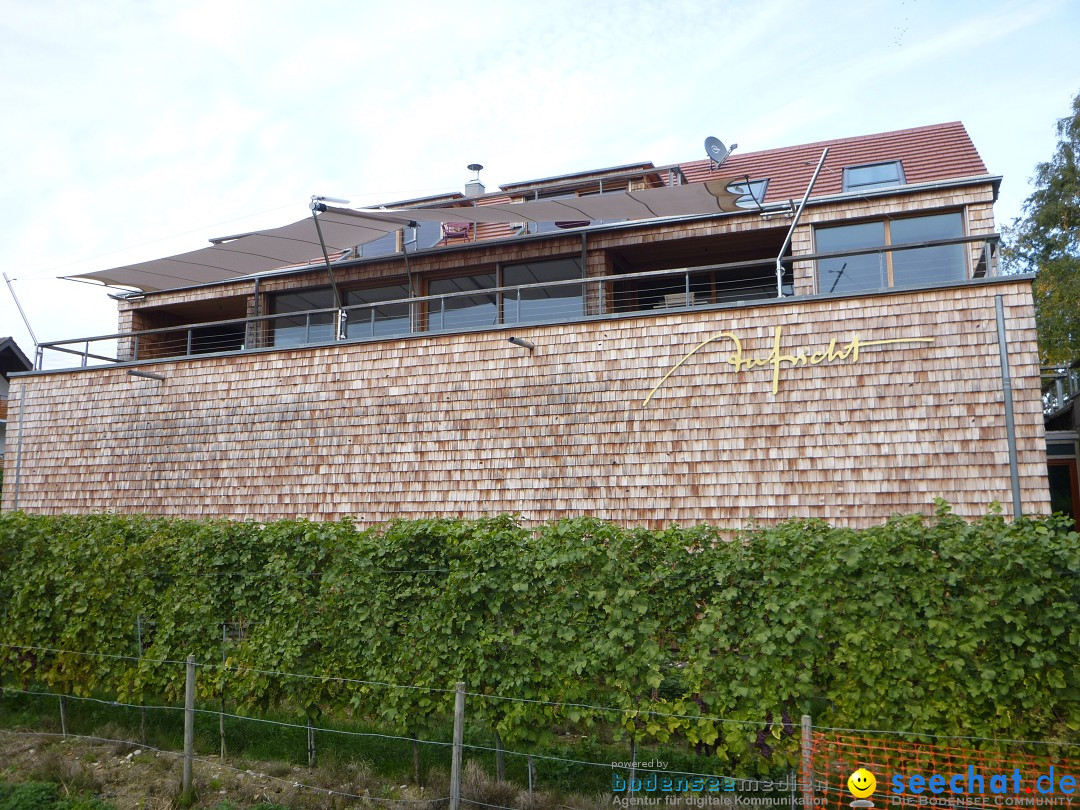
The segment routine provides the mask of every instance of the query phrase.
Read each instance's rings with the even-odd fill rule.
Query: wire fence
[[[616,725],[631,717],[684,719],[756,728],[760,736],[772,723],[716,716],[669,713],[645,708],[562,702],[466,690],[464,683],[452,689],[310,673],[297,673],[210,661],[152,659],[122,654],[6,644],[0,646],[17,651],[185,667],[187,686],[184,706],[0,685],[0,699],[14,698],[56,700],[62,737],[130,744],[184,759],[186,763],[205,762],[236,771],[225,760],[227,726],[250,723],[307,735],[308,766],[315,766],[317,739],[383,740],[412,747],[415,764],[421,748],[451,756],[450,795],[422,802],[449,802],[454,810],[465,804],[503,809],[503,805],[486,803],[462,796],[461,767],[463,753],[495,757],[500,781],[505,778],[504,758],[522,759],[530,793],[538,786],[539,762],[561,772],[569,768],[593,773],[590,784],[609,784],[614,798],[675,795],[772,794],[773,804],[838,807],[851,801],[845,779],[861,766],[875,774],[886,807],[945,803],[952,807],[984,806],[984,799],[1012,799],[1009,804],[1072,802],[1079,762],[1075,756],[1080,743],[1064,740],[1030,740],[924,733],[911,731],[814,726],[809,717],[803,716],[798,774],[793,771],[781,782],[713,772],[710,768],[691,769],[639,757],[634,739],[630,740],[630,756],[621,761],[607,761],[508,748],[496,734],[494,746],[464,739],[465,700],[537,704],[560,710],[574,708],[608,714]],[[305,723],[227,711],[223,691],[219,708],[194,705],[195,681],[199,672],[252,673],[294,680],[301,683],[342,683],[382,689],[453,695],[460,710],[455,712],[453,741],[315,723],[318,712],[307,711]],[[141,741],[117,740],[73,731],[68,715],[68,702],[142,713]],[[146,711],[184,719],[184,752],[146,745]],[[212,758],[195,754],[194,718],[218,719],[220,755]],[[378,800],[373,797],[303,783],[303,788],[352,799]],[[57,735],[48,731],[1,729],[5,733]],[[422,781],[419,765],[414,768],[414,781]],[[972,788],[957,793],[955,785]]]

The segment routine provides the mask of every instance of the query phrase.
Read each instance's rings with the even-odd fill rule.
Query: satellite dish
[[[710,160],[718,166],[724,161],[729,154],[729,150],[725,146],[718,138],[710,136],[705,141],[705,149]]]

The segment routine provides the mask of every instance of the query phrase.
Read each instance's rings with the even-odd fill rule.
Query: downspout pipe
[[[783,287],[783,257],[791,242],[794,232],[814,186],[823,167],[830,148],[825,147],[822,153],[816,168],[797,209],[793,220],[785,238],[776,260],[777,298],[784,298]]]

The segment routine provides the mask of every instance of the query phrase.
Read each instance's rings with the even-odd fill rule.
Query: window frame
[[[900,216],[885,215],[876,217],[866,217],[838,222],[814,223],[813,228],[813,237],[814,253],[819,252],[818,243],[818,235],[821,230],[879,222],[883,224],[884,243],[880,246],[884,254],[887,286],[883,288],[866,288],[836,294],[855,294],[881,289],[891,289],[896,288],[893,258],[896,252],[888,248],[908,243],[893,243],[892,238],[892,222],[899,220],[908,220],[954,214],[960,214],[960,239],[969,236],[967,213],[966,207],[936,210],[927,210],[908,212]],[[815,260],[814,265],[814,289],[816,294],[823,294],[820,285],[820,260]],[[970,266],[964,263],[964,280],[970,280]],[[967,256],[966,245],[961,244]]]
[[[906,177],[901,159],[885,161],[880,161],[843,167],[842,188],[843,193],[862,191],[869,191],[888,188],[896,188],[906,185]],[[874,181],[862,183],[856,183],[851,181],[851,174],[862,169],[868,169],[890,165],[895,166],[897,177],[896,181]]]

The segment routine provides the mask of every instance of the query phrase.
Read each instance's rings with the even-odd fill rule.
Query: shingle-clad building
[[[660,166],[643,162],[506,185],[489,194],[476,178],[463,193],[401,202],[362,212],[319,198],[312,218],[274,231],[224,237],[200,251],[91,275],[142,290],[120,296],[119,334],[44,345],[45,368],[16,380],[16,430],[23,432],[17,491],[5,485],[4,507],[50,512],[111,510],[259,519],[352,517],[363,524],[401,517],[517,512],[534,521],[587,513],[634,525],[707,521],[728,526],[810,516],[859,527],[899,512],[929,511],[939,496],[970,517],[999,502],[1006,514],[1049,511],[1031,277],[999,275],[993,205],[1000,179],[988,172],[961,123],[952,123]]]

